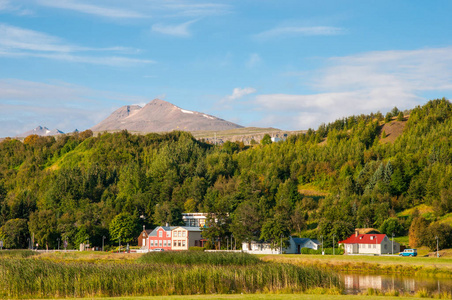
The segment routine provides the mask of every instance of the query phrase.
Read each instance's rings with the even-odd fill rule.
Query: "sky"
[[[429,99],[450,98],[452,90],[452,0],[421,1],[415,0],[326,0],[322,1],[288,0],[142,0],[136,1],[114,0],[0,0],[0,137],[15,136],[39,125],[68,132],[88,129],[104,119],[121,106],[135,104],[144,105],[157,97],[185,109],[203,112],[246,126],[271,127],[287,130],[303,130],[347,116],[380,111],[384,114],[395,106],[402,110],[425,104]]]

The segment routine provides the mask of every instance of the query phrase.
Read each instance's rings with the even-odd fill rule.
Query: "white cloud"
[[[231,100],[236,100],[241,98],[247,95],[254,93],[256,93],[256,89],[255,89],[251,87],[246,87],[244,88],[234,88],[233,91],[232,95],[228,96],[227,98]]]
[[[437,92],[438,99],[452,92],[452,47],[427,49],[404,51],[386,51],[370,52],[351,56],[330,58],[326,62],[326,66],[310,74],[312,78],[308,84],[315,92],[307,94],[275,94],[257,95],[253,101],[256,110],[265,116],[257,123],[262,126],[271,126],[298,129],[316,128],[322,122],[327,123],[346,116],[380,111],[385,112],[396,106],[400,109],[408,109],[426,102],[425,93]]]
[[[255,53],[252,53],[249,58],[247,62],[246,61],[246,65],[248,68],[252,68],[258,65],[259,65],[262,60],[259,54]]]
[[[192,20],[181,24],[175,25],[154,24],[152,27],[152,31],[157,32],[163,34],[175,36],[180,37],[189,37],[192,35],[189,31],[189,26],[194,23],[198,21],[199,20]]]
[[[258,39],[263,40],[282,37],[297,36],[329,36],[343,34],[346,32],[344,29],[338,27],[324,26],[312,26],[308,27],[292,26],[280,26],[282,27],[277,27],[260,33],[253,36]]]
[[[44,6],[57,8],[71,10],[83,13],[88,14],[104,17],[113,18],[142,18],[146,16],[136,11],[131,11],[124,7],[116,8],[105,6],[95,5],[81,2],[73,0],[60,0],[56,1],[52,0],[37,0],[37,3]]]
[[[2,10],[6,10],[9,6],[10,2],[9,4],[9,0],[0,0],[0,11]]]
[[[115,109],[122,105],[149,102],[147,98],[95,90],[82,86],[74,85],[62,82],[56,83],[48,83],[36,82],[13,79],[0,79],[0,110],[7,113],[0,115],[0,136],[13,136],[32,129],[39,125],[45,126],[52,129],[56,128],[68,132],[78,129],[83,130],[91,127],[105,118]]]
[[[4,24],[0,24],[0,56],[11,57],[34,57],[51,59],[63,61],[116,66],[132,66],[132,65],[153,63],[155,61],[149,60],[107,55],[103,52],[129,53],[134,52],[140,52],[135,49],[123,47],[95,48],[83,47],[66,43],[60,38],[36,31],[17,27]],[[91,56],[76,54],[81,52],[94,52],[99,53],[102,55]]]
[[[21,5],[17,5],[16,3],[13,5],[10,0],[0,0],[0,11],[11,13],[18,15],[29,15],[33,12],[28,9],[24,9]]]
[[[207,2],[180,0],[168,0],[164,1],[160,0],[135,1],[117,0],[98,0],[94,1],[84,0],[34,0],[40,5],[48,7],[63,9],[96,16],[113,19],[157,18],[178,17],[200,17],[225,14],[231,11],[230,5]]]

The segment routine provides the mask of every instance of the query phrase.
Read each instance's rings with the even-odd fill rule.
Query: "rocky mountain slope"
[[[155,99],[143,107],[136,105],[123,106],[111,114],[108,118],[91,128],[94,132],[107,131],[127,130],[133,132],[166,132],[176,130],[187,131],[216,130],[218,131],[239,128],[243,128],[241,126],[210,115],[198,112],[186,110],[176,106],[166,101],[158,99]]]
[[[65,133],[57,129],[50,130],[46,127],[39,126],[34,129],[28,131],[21,134],[17,135],[17,137],[26,137],[34,134],[40,136],[52,136],[62,134],[64,134]]]

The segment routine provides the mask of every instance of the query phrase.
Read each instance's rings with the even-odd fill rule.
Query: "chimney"
[[[169,223],[166,223],[165,226],[168,227],[169,227]]]
[[[355,237],[358,237],[359,233],[359,232],[356,228],[355,230]]]
[[[145,225],[143,225],[143,231],[145,231]]]

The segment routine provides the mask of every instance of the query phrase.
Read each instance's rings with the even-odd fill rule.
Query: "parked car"
[[[404,251],[399,253],[399,256],[409,256],[414,257],[412,256],[417,256],[417,249],[405,249]]]
[[[152,249],[151,251],[155,251],[160,252],[165,250],[161,248],[154,248],[156,249]]]

